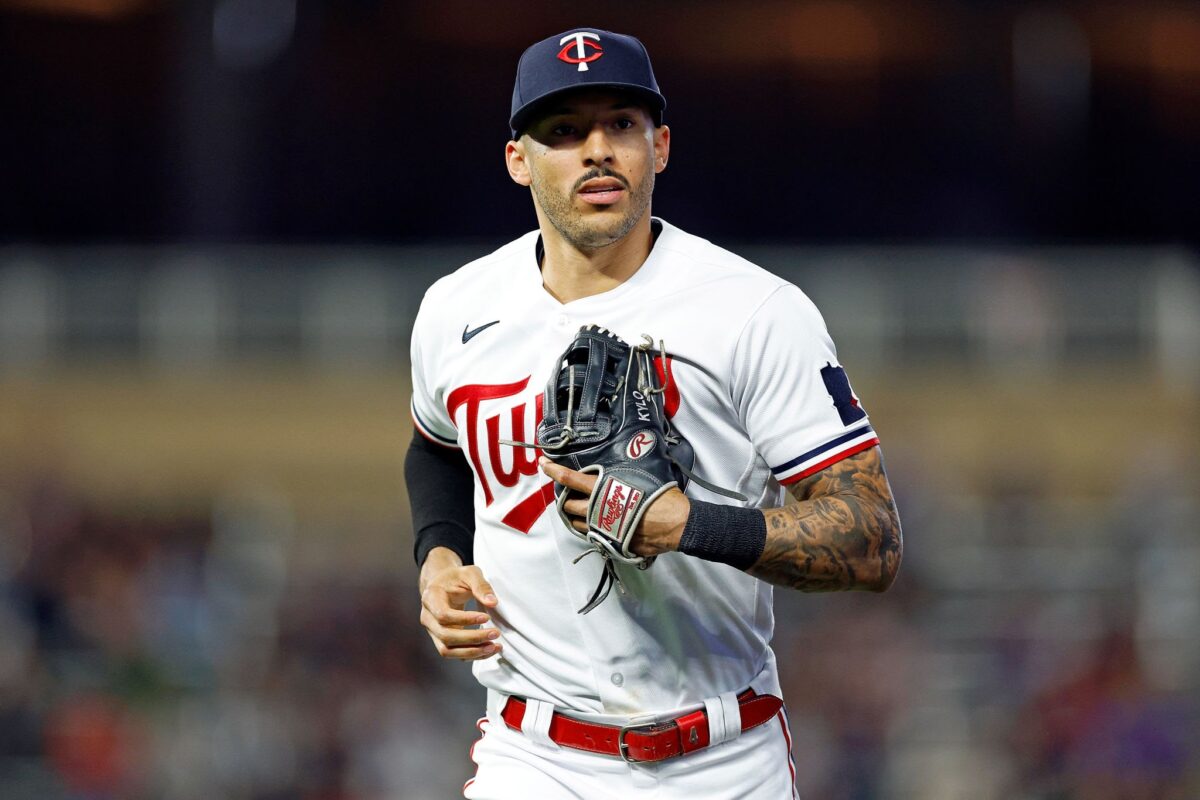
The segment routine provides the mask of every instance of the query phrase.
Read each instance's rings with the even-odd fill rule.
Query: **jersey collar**
[[[650,253],[638,270],[625,281],[609,291],[576,300],[566,304],[560,303],[543,288],[541,277],[541,263],[544,256],[544,246],[540,233],[536,236],[533,257],[530,263],[532,276],[542,297],[551,305],[562,308],[581,309],[589,309],[602,306],[647,283],[656,272],[662,257],[661,253],[666,249],[660,243],[671,238],[675,228],[661,218],[651,217],[652,241]]]

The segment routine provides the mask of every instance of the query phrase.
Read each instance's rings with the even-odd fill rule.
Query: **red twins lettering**
[[[522,395],[527,389],[531,376],[526,377],[508,384],[467,384],[451,391],[447,399],[447,412],[457,427],[466,432],[467,454],[483,493],[486,507],[496,503],[498,488],[516,488],[522,478],[539,474],[536,460],[543,454],[539,449],[510,447],[499,443],[502,438],[518,441],[532,441],[543,415],[544,395],[535,395],[531,417],[527,400],[515,404],[500,402]],[[511,505],[501,522],[526,534],[547,506],[554,501],[553,483],[547,482]],[[631,456],[635,446],[639,455],[647,453],[656,441],[651,433],[636,435],[629,445]],[[673,381],[669,381],[665,398],[665,410],[668,417],[673,416],[679,405],[679,393]],[[507,417],[510,430],[507,436],[501,429],[501,421]],[[485,404],[498,407],[481,419]],[[661,363],[656,359],[656,367],[662,375]],[[668,358],[667,375],[670,375],[671,364]],[[630,501],[626,498],[622,508]]]
[[[509,447],[500,444],[500,438],[509,438],[519,441],[530,441],[543,414],[543,396],[538,394],[535,401],[533,419],[529,421],[527,403],[523,402],[505,408],[499,413],[488,417],[481,428],[479,414],[484,403],[517,396],[524,392],[530,380],[528,376],[523,379],[509,384],[494,385],[474,384],[460,387],[452,391],[447,400],[447,409],[450,416],[466,432],[467,452],[481,486],[487,507],[494,503],[493,482],[507,488],[515,487],[522,477],[537,474],[537,459],[541,454],[541,450]],[[511,431],[509,436],[501,436],[500,419],[506,410],[510,421]],[[486,438],[487,463],[484,462],[481,452],[481,432]],[[505,451],[511,455],[511,467],[505,468],[503,457]],[[459,420],[456,412],[465,407],[465,420]]]

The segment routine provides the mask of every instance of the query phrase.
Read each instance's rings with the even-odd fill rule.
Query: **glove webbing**
[[[619,378],[612,397],[613,405],[628,381],[635,361],[638,365],[637,383],[639,391],[648,398],[665,394],[672,376],[667,363],[667,352],[661,339],[656,353],[652,337],[643,333],[644,342],[633,347],[633,353],[626,367],[626,374]],[[568,365],[568,393],[565,424],[558,437],[551,441],[529,443],[502,439],[500,443],[507,446],[542,449],[552,455],[573,443],[577,437],[572,425],[575,408],[575,365]],[[615,567],[615,560],[609,550],[594,541],[591,547],[573,560],[573,564],[593,553],[599,553],[603,559],[603,569],[598,583],[589,600],[577,613],[587,614],[605,600],[615,585],[621,582]],[[664,449],[668,458],[689,480],[714,493],[742,502],[748,500],[742,493],[720,487],[701,478],[672,454],[670,446]],[[669,419],[663,414],[657,402],[651,402],[650,406],[659,418],[667,445],[676,445],[680,439]],[[661,360],[663,381],[662,387],[653,385],[648,376],[653,368],[650,364],[656,354]],[[653,563],[654,557],[641,557],[628,563],[636,563],[639,569],[646,569]]]

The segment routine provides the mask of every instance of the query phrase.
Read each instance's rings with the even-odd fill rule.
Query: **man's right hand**
[[[470,628],[490,621],[490,616],[482,610],[495,607],[498,601],[493,590],[477,566],[463,566],[458,555],[448,548],[436,547],[430,551],[421,569],[419,584],[422,607],[420,620],[432,639],[439,654],[446,658],[473,660],[490,657],[502,649],[502,645],[495,640],[500,633],[494,628]],[[473,599],[478,603],[480,611],[468,611],[465,606]]]

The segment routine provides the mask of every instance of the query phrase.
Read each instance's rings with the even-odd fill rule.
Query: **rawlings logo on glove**
[[[621,523],[626,518],[629,508],[635,507],[643,495],[639,491],[614,479],[608,483],[608,489],[603,500],[599,504],[601,511],[597,524],[598,528],[607,535],[617,539],[621,538]]]
[[[614,583],[619,581],[616,562],[647,569],[654,560],[631,552],[629,545],[647,507],[665,492],[677,486],[683,491],[690,479],[718,493],[744,500],[742,496],[704,482],[691,472],[695,457],[690,444],[673,428],[661,404],[665,390],[654,367],[654,358],[663,359],[662,375],[669,375],[663,343],[656,352],[651,337],[633,347],[602,327],[584,326],[556,364],[544,396],[544,416],[538,428],[536,443],[505,442],[512,445],[541,448],[550,460],[574,470],[598,475],[587,504],[587,532],[576,531],[563,507],[568,500],[584,497],[557,484],[557,510],[566,528],[591,546],[576,561],[594,552],[601,554],[605,567],[595,591],[579,613],[588,613],[607,597]]]
[[[633,460],[639,459],[651,451],[657,441],[653,435],[647,432],[641,432],[630,439],[626,452],[627,456]]]

